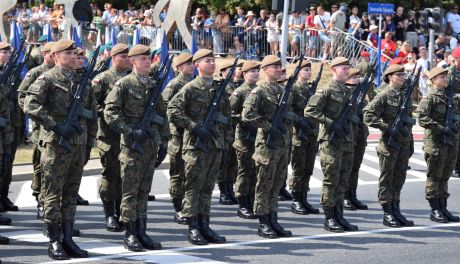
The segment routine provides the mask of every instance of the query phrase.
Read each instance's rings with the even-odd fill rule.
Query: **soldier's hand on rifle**
[[[200,139],[204,141],[208,141],[211,137],[211,135],[209,131],[205,128],[198,124],[192,129],[191,133],[196,136],[200,138]]]
[[[160,145],[157,155],[157,159],[155,164],[155,168],[158,168],[164,160],[167,154],[167,146],[163,145]]]
[[[141,143],[145,142],[148,138],[148,134],[144,131],[140,129],[135,129],[134,131],[133,129],[132,135],[133,139],[138,142]]]
[[[65,138],[69,138],[73,134],[75,133],[75,129],[74,131],[73,127],[65,125],[57,125],[50,129],[60,136],[64,137]]]
[[[334,123],[332,123],[330,128],[332,129],[332,130],[337,136],[341,138],[345,137],[346,133],[346,132],[342,126],[338,124],[337,125],[334,121]]]

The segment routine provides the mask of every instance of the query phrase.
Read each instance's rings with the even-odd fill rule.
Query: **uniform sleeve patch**
[[[238,92],[234,91],[232,94],[232,95],[237,96],[238,96]]]
[[[94,79],[93,82],[96,83],[100,83],[100,79],[98,78],[99,79]]]
[[[45,78],[44,75],[40,75],[37,79],[38,80],[44,79]]]
[[[252,89],[251,92],[251,94],[256,94],[257,93],[257,89]]]

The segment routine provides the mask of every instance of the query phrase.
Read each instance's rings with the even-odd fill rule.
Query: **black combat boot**
[[[142,246],[146,249],[151,250],[161,250],[162,248],[161,243],[156,242],[149,237],[146,232],[146,227],[147,223],[146,219],[142,218],[138,218],[136,222],[137,233],[137,237]]]
[[[115,202],[113,201],[109,201],[107,202],[103,202],[104,211],[105,217],[105,229],[110,232],[118,232],[122,231],[122,227],[117,218],[115,215]]]
[[[156,199],[155,195],[148,195],[148,201],[155,201]]]
[[[430,220],[435,222],[442,223],[448,223],[448,219],[444,215],[440,209],[439,199],[435,198],[433,198],[428,200],[429,204],[431,208]]]
[[[60,228],[58,223],[49,223],[46,225],[47,229],[47,233],[49,234],[50,242],[49,240],[48,256],[53,259],[56,260],[64,260],[69,259],[69,258],[66,252],[63,248],[60,238]]]
[[[141,243],[140,243],[136,233],[136,229],[135,222],[133,221],[128,221],[125,225],[124,245],[125,248],[130,251],[139,252],[144,251],[144,249]]]
[[[239,199],[238,197],[239,207],[237,211],[237,215],[241,218],[248,219],[255,219],[255,216],[251,209],[250,211],[249,202],[249,197],[247,196],[240,196]]]
[[[229,194],[228,186],[226,182],[219,182],[218,185],[220,192],[220,196],[219,203],[223,205],[231,205],[233,204],[233,200],[232,200],[230,195]]]
[[[396,219],[394,215],[393,216],[392,204],[393,203],[389,202],[382,205],[382,206],[384,213],[383,221],[383,225],[390,227],[401,227],[401,226],[400,222]]]
[[[310,215],[311,214],[318,214],[320,213],[319,209],[314,208],[308,201],[308,191],[303,191],[302,194],[302,202],[304,207]]]
[[[392,211],[395,218],[400,222],[401,226],[404,226],[409,227],[414,226],[414,222],[410,220],[406,219],[406,217],[401,214],[400,209],[400,201],[393,201],[392,204]]]
[[[208,215],[200,214],[198,219],[199,229],[203,237],[210,243],[216,243],[220,244],[226,242],[226,238],[217,234],[216,232],[211,229],[209,225],[210,223],[210,216]]]
[[[352,192],[346,192],[345,194],[344,203],[343,201],[344,209],[346,210],[350,210],[352,211],[356,210],[356,209],[352,202],[351,201],[351,195],[350,193]]]
[[[290,237],[292,236],[292,232],[288,230],[286,230],[278,223],[278,219],[277,212],[271,212],[269,215],[269,223],[272,228],[276,233],[278,236],[279,237]]]
[[[272,228],[269,221],[269,217],[268,214],[266,215],[262,215],[258,216],[259,220],[258,229],[258,235],[265,238],[269,238],[271,239],[278,238],[278,236],[277,234]]]
[[[182,199],[178,198],[173,198],[172,200],[174,209],[175,211],[174,217],[174,221],[179,224],[186,225],[187,225],[187,218],[183,216],[181,211],[182,209]]]
[[[1,201],[1,195],[0,197],[0,213],[6,212],[6,210],[3,206],[2,202]]]
[[[71,222],[67,222],[67,221],[62,223],[63,234],[62,245],[63,249],[64,249],[68,256],[75,258],[87,258],[89,253],[85,250],[83,250],[74,242],[72,237],[73,227],[74,224]]]
[[[358,199],[357,198],[356,190],[352,190],[350,196],[350,201],[351,203],[356,209],[361,210],[368,210],[368,206],[365,204],[364,204]]]
[[[89,204],[89,202],[81,197],[78,193],[77,195],[77,205],[84,206],[88,206]]]
[[[9,239],[10,238],[6,237],[0,235],[0,245],[5,245],[9,244]]]
[[[450,222],[459,222],[460,220],[460,218],[457,216],[452,215],[448,210],[447,207],[447,198],[441,198],[439,199],[440,209],[443,214],[447,219]]]
[[[337,222],[343,227],[344,231],[358,231],[358,226],[356,225],[350,224],[343,216],[343,204],[340,202],[336,204],[335,209],[335,214]]]
[[[339,233],[344,232],[344,228],[339,224],[335,217],[335,207],[325,206],[323,206],[323,210],[325,215],[325,220],[324,227],[327,231]]]
[[[292,192],[293,200],[292,199],[291,212],[292,212],[296,214],[305,215],[309,213],[307,209],[304,207],[304,203],[302,203],[302,192]]]
[[[193,216],[188,218],[187,217],[189,229],[188,230],[188,240],[191,244],[198,245],[207,245],[208,241],[203,237],[199,227],[198,220],[198,216]]]
[[[11,225],[12,221],[11,218],[6,217],[0,214],[0,225]]]
[[[232,201],[232,204],[238,204],[238,200],[235,196],[234,187],[234,183],[232,181],[228,181],[230,182],[227,182],[227,190]]]
[[[285,181],[281,189],[280,190],[278,200],[281,201],[291,201],[293,198],[290,193],[286,190],[286,184]]]
[[[18,206],[14,205],[8,197],[9,189],[9,185],[5,184],[4,185],[2,188],[1,197],[0,197],[3,208],[6,211],[18,211]]]

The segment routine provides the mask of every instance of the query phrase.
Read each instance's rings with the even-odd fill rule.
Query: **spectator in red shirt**
[[[397,57],[401,58],[402,62],[405,63],[407,62],[407,57],[412,51],[412,46],[410,42],[409,41],[405,41],[402,46],[401,49],[398,54]]]
[[[316,30],[311,30],[316,28],[314,21],[314,18],[316,14],[316,8],[312,5],[309,10],[309,14],[306,18],[305,26],[308,30],[309,28],[308,35],[308,46],[306,50],[307,57],[308,56],[314,58],[316,58],[316,52],[318,48],[318,31]]]
[[[387,55],[388,57],[393,58],[396,50],[396,43],[392,40],[392,36],[393,36],[392,32],[386,32],[385,37],[381,42],[381,47],[383,54]],[[388,60],[386,58],[382,58],[383,62],[384,61]]]

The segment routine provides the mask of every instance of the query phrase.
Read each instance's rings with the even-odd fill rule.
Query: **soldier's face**
[[[278,81],[282,76],[282,66],[280,65],[269,65],[271,66],[267,66],[263,69],[267,77],[268,79],[269,77],[269,81]]]
[[[82,55],[77,55],[76,63],[76,67],[74,68],[78,69],[82,69],[84,64],[84,56]]]
[[[252,84],[256,83],[259,79],[259,71],[258,69],[254,69],[247,72],[243,73],[244,78],[247,83]]]
[[[179,71],[183,73],[184,74],[189,75],[193,74],[195,66],[194,67],[194,63],[190,62],[187,62],[183,64],[178,67]]]
[[[125,53],[123,54],[119,54],[113,57],[113,65],[118,69],[125,70],[129,70],[133,67],[131,62],[127,54]]]
[[[439,89],[441,88],[442,89],[446,88],[448,84],[448,79],[447,74],[442,74],[437,76],[432,80],[436,88]]]
[[[11,50],[0,50],[0,61],[2,64],[6,63],[9,59],[11,54]]]
[[[51,52],[44,52],[43,54],[44,60],[47,64],[54,65],[55,63],[54,55],[51,54]]]
[[[391,84],[397,87],[402,87],[405,81],[405,73],[403,72],[398,72],[396,73],[391,75],[390,78],[390,84]]]
[[[333,74],[333,79],[337,81],[341,81],[343,82],[347,80],[349,76],[349,74],[350,66],[346,65],[340,65],[332,68]]]
[[[299,78],[303,81],[308,81],[311,77],[312,74],[311,69],[310,67],[305,67],[301,69],[299,73]]]
[[[149,73],[150,69],[151,63],[150,57],[147,55],[137,55],[139,56],[134,56],[130,59],[133,66],[133,69],[136,73],[145,75]]]
[[[212,76],[214,73],[216,68],[215,59],[212,57],[206,57],[197,61],[195,64],[200,74],[201,75],[207,77],[212,77]]]
[[[359,83],[360,79],[359,75],[355,75],[353,76],[347,80],[347,84],[354,85],[360,84]]]
[[[60,67],[68,69],[73,69],[76,65],[77,55],[77,51],[76,49],[74,50],[67,50],[55,53],[56,59],[57,62]]]

